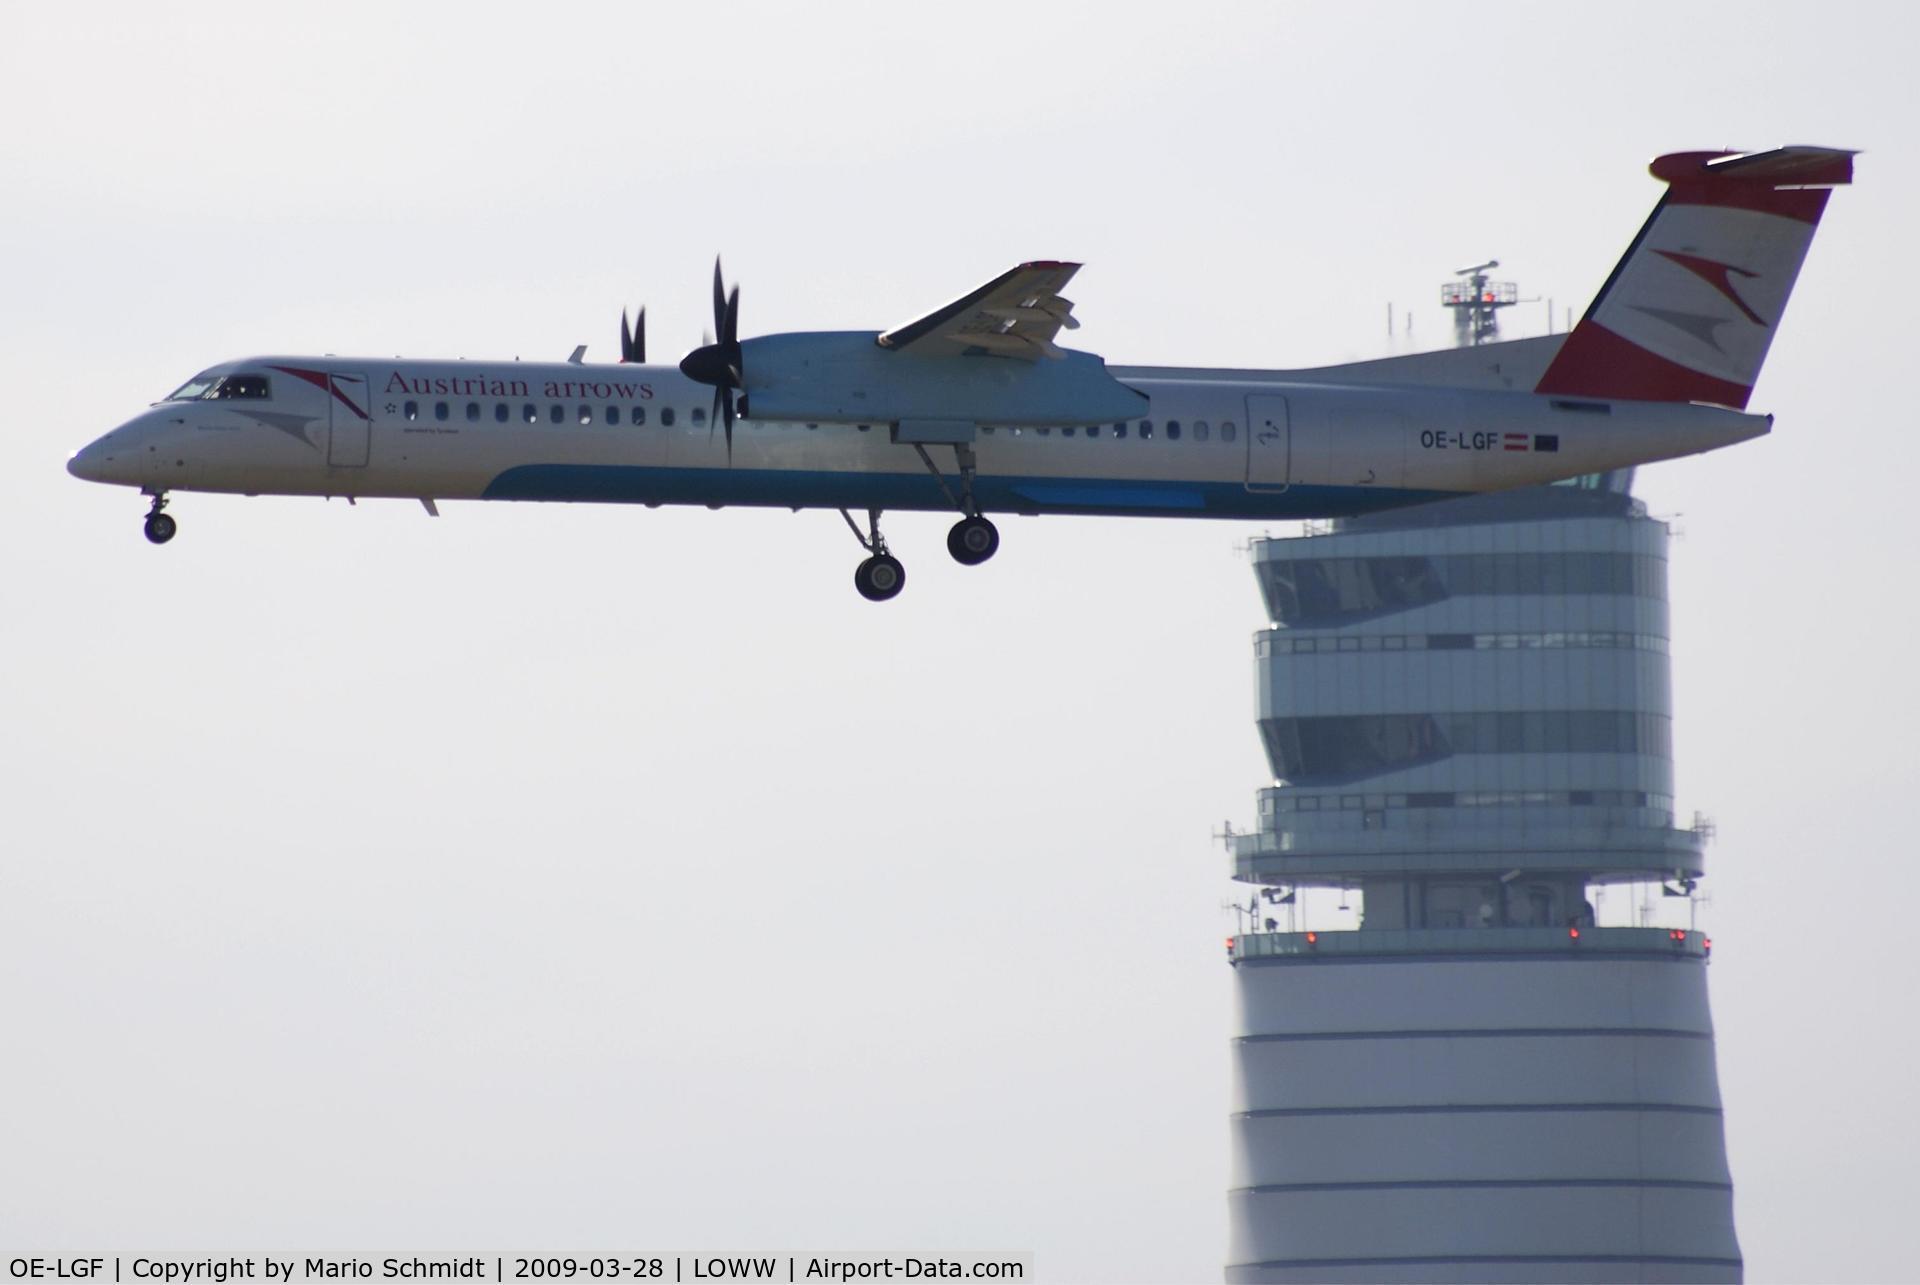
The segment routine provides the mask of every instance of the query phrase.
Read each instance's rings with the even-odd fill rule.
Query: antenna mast
[[[1456,346],[1465,347],[1498,341],[1499,336],[1497,310],[1518,303],[1517,286],[1513,281],[1490,281],[1487,272],[1499,266],[1499,260],[1490,261],[1457,270],[1454,276],[1464,279],[1442,284],[1442,304],[1453,311]]]

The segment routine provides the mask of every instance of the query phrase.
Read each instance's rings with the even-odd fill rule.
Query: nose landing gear
[[[177,533],[177,521],[163,511],[167,503],[166,492],[152,492],[152,504],[144,520],[143,529],[146,539],[155,545],[168,543]]]

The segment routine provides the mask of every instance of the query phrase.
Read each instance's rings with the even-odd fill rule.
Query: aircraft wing
[[[1063,355],[1053,342],[1061,328],[1076,329],[1079,324],[1071,315],[1074,304],[1058,294],[1082,265],[1055,261],[1037,261],[1019,265],[950,304],[922,318],[879,335],[877,341],[881,348],[932,356],[949,356],[977,352],[1028,360]]]

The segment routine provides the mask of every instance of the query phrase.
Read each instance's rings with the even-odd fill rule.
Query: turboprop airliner
[[[1796,145],[1762,152],[1681,152],[1658,157],[1650,168],[1666,191],[1578,326],[1565,336],[1305,370],[1119,367],[1055,341],[1079,323],[1062,291],[1080,265],[1052,260],[1023,263],[927,316],[890,330],[738,335],[739,288],[729,291],[715,262],[714,338],[674,365],[646,364],[644,310],[631,330],[623,314],[620,363],[530,363],[263,356],[215,366],[72,456],[67,468],[84,479],[133,487],[151,499],[144,534],[161,545],[177,533],[167,502],[173,491],[412,499],[436,515],[439,500],[518,500],[838,509],[865,550],[855,587],[876,602],[897,594],[906,574],[879,530],[884,510],[955,511],[948,552],[964,565],[986,562],[1000,544],[990,513],[1273,519],[1338,516],[1556,480],[1703,452],[1767,433],[1772,417],[1745,413],[1749,396],[1830,192],[1852,180],[1852,151]]]

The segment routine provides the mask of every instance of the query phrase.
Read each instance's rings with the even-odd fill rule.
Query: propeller
[[[735,416],[733,390],[744,391],[743,359],[738,337],[739,288],[736,284],[730,293],[725,287],[720,260],[716,257],[713,280],[714,327],[719,339],[711,339],[687,355],[680,364],[680,369],[689,379],[715,387],[713,411],[710,421],[710,437],[714,420],[724,423],[728,459],[731,464],[732,433]]]
[[[646,310],[642,306],[630,331],[627,314],[623,308],[621,323],[620,362],[645,364],[645,326]]]

